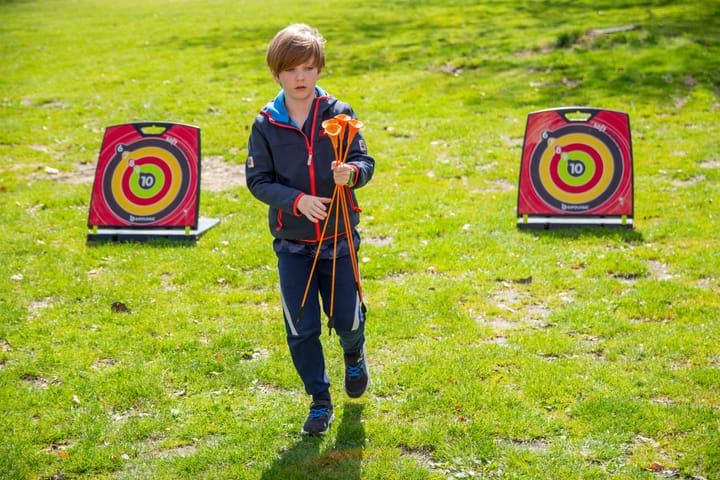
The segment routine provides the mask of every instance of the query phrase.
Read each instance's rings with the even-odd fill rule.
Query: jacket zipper
[[[308,160],[307,164],[309,173],[311,190],[312,195],[316,197],[316,184],[314,172],[313,156],[315,135],[315,131],[317,124],[319,102],[322,97],[317,97],[315,101],[315,107],[313,113],[313,118],[310,135],[311,135],[309,141],[302,130],[300,131],[305,137],[308,150]],[[321,241],[321,231],[320,222],[316,222],[315,227],[316,237],[317,241]]]

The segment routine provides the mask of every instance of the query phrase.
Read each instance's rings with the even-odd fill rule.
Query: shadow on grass
[[[537,236],[552,237],[552,238],[569,240],[585,238],[587,237],[619,239],[627,243],[634,244],[644,242],[644,238],[641,232],[637,230],[628,228],[611,226],[583,226],[579,227],[560,227],[519,229],[519,231],[525,233]]]
[[[262,476],[262,480],[277,480],[330,479],[359,480],[361,476],[361,466],[365,443],[365,431],[361,421],[363,405],[348,402],[344,407],[343,414],[338,426],[335,444],[326,451],[321,453],[322,438],[303,436],[291,447],[282,453],[280,457]]]
[[[192,239],[187,239],[183,237],[177,239],[160,237],[154,238],[147,236],[143,236],[140,232],[137,236],[127,235],[125,238],[116,236],[111,238],[91,239],[89,237],[86,241],[86,247],[98,247],[112,245],[133,244],[150,248],[192,248],[196,246],[198,240]]]

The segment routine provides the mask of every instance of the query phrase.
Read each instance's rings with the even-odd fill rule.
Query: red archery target
[[[623,113],[604,110],[571,108],[546,110],[529,114],[520,173],[518,203],[518,218],[526,218],[530,216],[580,216],[597,217],[620,216],[625,219],[632,216],[633,209],[632,174],[632,164],[628,116]],[[568,116],[579,112],[584,115],[581,120],[573,120]]]
[[[199,155],[200,137],[198,128],[179,124],[156,124],[140,123],[109,127],[106,131],[97,168],[90,209],[89,226],[101,226],[196,227],[199,194]],[[147,133],[148,127],[161,127],[161,133]]]

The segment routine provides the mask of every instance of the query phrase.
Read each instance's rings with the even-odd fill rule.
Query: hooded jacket
[[[313,223],[298,210],[298,203],[304,194],[332,198],[335,187],[331,165],[335,158],[331,141],[324,132],[322,122],[339,114],[346,114],[356,119],[352,108],[316,86],[316,97],[304,126],[298,127],[290,118],[284,104],[284,92],[280,92],[274,100],[265,105],[255,119],[248,144],[248,155],[246,163],[246,183],[253,196],[269,205],[268,216],[270,231],[275,238],[308,242],[320,242],[325,221],[329,222],[324,237],[331,238],[335,232],[335,207],[324,222]],[[363,186],[373,177],[375,161],[368,153],[362,134],[358,132],[351,144],[346,162],[355,172],[352,186],[342,190],[347,200],[350,223],[353,228],[358,224],[360,212],[354,190]],[[344,223],[341,216],[338,223],[338,234],[344,234]]]

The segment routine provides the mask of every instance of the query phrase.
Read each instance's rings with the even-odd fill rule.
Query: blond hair
[[[277,33],[269,45],[266,57],[266,62],[274,76],[285,70],[312,62],[320,71],[325,66],[325,54],[324,50],[325,40],[317,29],[302,23],[290,25]]]

